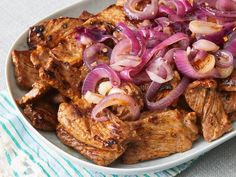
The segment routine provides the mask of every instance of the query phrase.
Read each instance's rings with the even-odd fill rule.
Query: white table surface
[[[62,8],[71,4],[78,1],[78,0],[18,0],[0,0],[0,90],[6,89],[5,78],[5,71],[4,66],[8,50],[10,49],[10,47],[16,39],[21,33],[23,31],[38,21],[42,18],[52,13],[56,10]],[[231,177],[236,176],[236,138],[234,138],[201,157],[198,161],[193,164],[191,168],[190,168],[178,176],[182,177]]]

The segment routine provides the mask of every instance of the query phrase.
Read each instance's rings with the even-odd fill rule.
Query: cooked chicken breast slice
[[[28,37],[28,45],[30,49],[34,49],[38,45],[44,46],[48,48],[53,48],[59,44],[59,42],[74,31],[76,27],[81,26],[84,22],[84,21],[78,18],[61,17],[61,18],[52,19],[46,20],[30,28],[29,34]]]
[[[56,132],[57,136],[63,144],[64,144],[74,149],[87,158],[95,163],[99,165],[106,166],[110,164],[120,156],[125,150],[125,148],[120,150],[121,151],[110,151],[97,148],[86,144],[81,142],[68,133],[62,125],[59,125]]]
[[[216,91],[217,84],[214,80],[210,79],[207,80],[195,81],[189,85],[185,93],[185,97],[188,104],[193,111],[195,111],[200,119],[202,128],[203,136],[206,141],[212,141],[220,137],[227,132],[229,132],[232,128],[232,126],[228,116],[225,110],[224,109],[224,105],[220,97],[220,94]]]
[[[177,110],[166,110],[168,111],[157,112],[159,111],[151,112],[146,112],[142,113],[140,120],[130,123],[135,127],[138,134],[141,140],[136,142],[130,143],[126,151],[122,157],[124,163],[129,164],[133,164],[142,161],[154,159],[168,156],[173,153],[182,152],[189,150],[192,146],[192,142],[197,138],[198,130],[196,133],[197,128],[194,121],[188,121],[196,119],[196,115],[192,114],[193,115],[186,115],[189,117],[185,120],[183,115]],[[194,132],[192,128],[189,127],[194,126]],[[184,122],[184,121],[186,121],[187,127]],[[191,118],[190,120],[190,116],[194,116]]]
[[[100,122],[95,121],[87,115],[80,112],[76,105],[71,104],[63,103],[59,106],[58,116],[58,120],[68,132],[69,133],[78,140],[86,144],[100,149],[112,151],[120,151],[124,149],[127,143],[137,138],[136,132],[131,126],[119,119],[119,118],[108,112],[105,115],[109,117],[108,121]]]
[[[38,70],[34,68],[34,66],[30,60],[31,51],[20,51],[14,50],[12,53],[12,60],[14,65],[15,75],[17,83],[21,88],[26,89],[31,89],[33,84],[34,83],[39,80],[39,75]]]

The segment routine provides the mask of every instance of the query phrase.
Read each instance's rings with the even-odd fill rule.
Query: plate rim
[[[8,95],[10,96],[10,100],[13,104],[16,110],[18,115],[22,118],[24,124],[42,141],[54,152],[67,158],[86,168],[102,172],[113,174],[113,173],[122,174],[132,174],[152,172],[156,172],[164,170],[175,167],[182,164],[194,159],[209,151],[232,138],[236,135],[236,129],[229,132],[215,141],[211,142],[209,146],[203,150],[196,150],[195,154],[186,155],[182,157],[160,165],[161,164],[154,164],[151,166],[147,167],[125,168],[106,167],[97,165],[92,162],[88,162],[78,158],[66,152],[55,145],[48,140],[44,137],[28,122],[23,114],[18,107],[14,98],[10,82],[10,72],[11,74],[10,66],[12,66],[11,53],[14,50],[17,43],[22,40],[22,37],[28,32],[28,28],[18,36],[11,46],[7,53],[7,57],[5,63],[5,76]],[[37,22],[38,23],[44,20],[52,17],[61,12],[82,4],[84,2],[88,2],[91,0],[77,0],[79,1],[65,7],[55,11],[49,15],[42,19]]]

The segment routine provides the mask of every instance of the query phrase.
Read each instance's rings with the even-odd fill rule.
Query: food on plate
[[[45,20],[30,28],[27,42],[29,51],[12,51],[12,59],[15,70],[16,81],[19,87],[28,92],[16,101],[22,109],[25,116],[36,129],[55,132],[62,143],[72,148],[96,164],[104,166],[110,165],[118,159],[126,164],[132,164],[148,160],[165,157],[175,153],[180,153],[191,149],[197,139],[201,136],[209,143],[219,138],[233,129],[232,122],[236,120],[236,71],[235,67],[236,47],[236,3],[232,0],[217,1],[167,0],[117,0],[116,4],[110,6],[97,14],[84,11],[78,18],[64,17]]]

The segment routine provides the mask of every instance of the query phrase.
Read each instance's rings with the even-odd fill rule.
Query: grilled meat
[[[227,112],[225,113],[230,113],[236,111],[236,92],[220,92],[221,99],[223,103],[224,107],[224,110]]]
[[[89,115],[82,114],[79,110],[75,105],[71,104],[62,103],[59,108],[58,115],[58,120],[68,132],[69,133],[78,140],[86,144],[100,149],[118,152],[125,150],[126,144],[133,140],[133,139],[137,137],[136,132],[132,128],[132,127],[125,123],[117,117],[110,113],[105,114],[110,118],[104,122],[97,122],[90,118]]]
[[[28,45],[30,49],[34,49],[37,45],[41,45],[46,47],[49,48],[53,48],[58,45],[59,42],[74,31],[75,28],[82,25],[84,21],[78,18],[61,17],[61,18],[47,20],[40,23],[30,28],[28,39]]]
[[[38,81],[33,84],[33,88],[20,99],[16,102],[21,106],[25,106],[24,105],[39,99],[40,98],[47,93],[47,92],[50,88],[50,86],[44,82],[40,80]]]
[[[87,158],[91,160],[95,163],[99,165],[106,166],[110,164],[115,160],[123,153],[125,149],[118,151],[110,151],[97,148],[92,146],[86,145],[86,144],[81,142],[68,133],[62,125],[58,125],[56,133],[61,142],[66,145],[73,148],[74,149]]]
[[[236,91],[236,70],[234,70],[230,77],[227,78],[220,81],[219,88],[220,90],[227,91]]]
[[[64,39],[59,43],[57,47],[56,47],[51,50],[51,54],[58,60],[65,62],[67,62],[72,65],[75,64],[81,64],[83,61],[83,52],[85,47],[83,45],[79,44],[77,40],[76,39],[76,33],[74,33]]]
[[[95,26],[102,30],[104,30],[111,34],[115,31],[116,31],[116,25],[121,22],[122,22],[130,26],[136,26],[138,22],[138,21],[129,19],[124,12],[123,7],[114,5],[112,5],[107,8],[93,17],[87,20],[83,25],[84,27],[88,27]]]
[[[191,125],[196,129],[194,122],[196,118],[194,114],[188,115],[185,119],[178,110],[168,110],[161,112],[156,111],[154,112],[146,112],[142,113],[140,120],[130,123],[135,127],[137,132],[141,139],[140,141],[137,141],[130,144],[125,152],[122,157],[124,163],[129,164],[137,163],[138,162],[157,158],[161,157],[165,157],[171,154],[178,152],[184,152],[192,147],[192,142],[197,138],[197,132],[192,131]],[[194,120],[192,123],[191,119]],[[184,125],[187,124],[187,127]]]
[[[32,88],[32,84],[39,80],[39,75],[38,70],[34,68],[34,66],[30,60],[30,56],[31,52],[29,51],[18,51],[14,50],[12,53],[12,60],[15,67],[15,75],[17,83],[21,88],[26,89],[30,89]]]
[[[39,72],[40,74],[40,78],[52,87],[58,90],[63,95],[69,98],[77,104],[80,105],[82,104],[85,108],[86,106],[86,102],[82,102],[81,98],[81,89],[83,81],[86,76],[88,72],[87,68],[84,66],[79,65],[75,65],[71,66],[69,63],[65,63],[61,61],[59,61],[54,58],[50,58],[47,64],[41,68],[40,68]]]
[[[188,104],[198,115],[201,120],[201,123],[203,135],[205,140],[208,141],[212,141],[220,137],[225,133],[231,130],[232,128],[231,124],[229,120],[228,116],[225,111],[224,108],[222,101],[219,94],[216,90],[217,83],[213,80],[204,80],[200,81],[195,81],[189,85],[186,91],[185,96],[186,100]]]
[[[54,106],[42,100],[31,104],[27,104],[24,109],[24,114],[33,126],[34,127],[37,129],[47,131],[53,131],[55,130],[58,123],[57,118],[57,108]]]
[[[39,45],[38,45],[35,50],[33,50],[31,54],[30,59],[33,64],[35,68],[40,69],[41,67],[46,65],[48,61],[51,56],[50,55],[50,49],[48,48],[43,47]]]
[[[84,10],[78,18],[84,21],[84,22],[93,17],[94,17],[94,14],[91,13],[85,10],[85,12]]]

